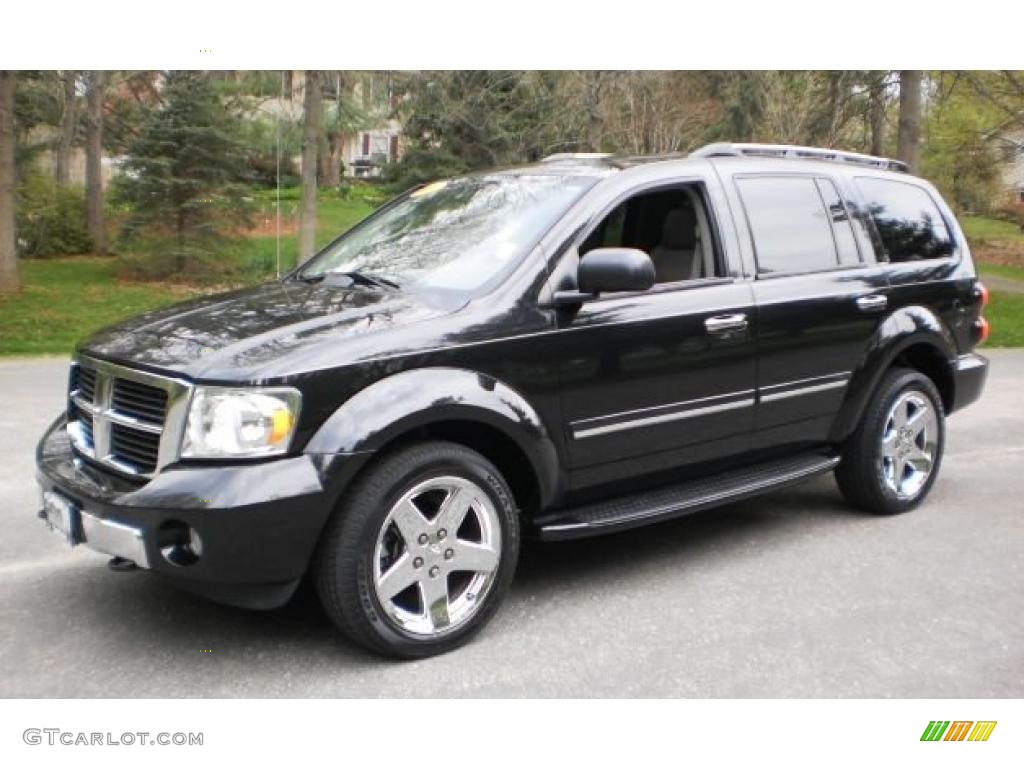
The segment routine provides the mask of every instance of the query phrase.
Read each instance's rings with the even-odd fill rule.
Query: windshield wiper
[[[326,273],[307,275],[299,273],[291,275],[288,280],[311,284],[320,282],[324,280]]]
[[[349,278],[352,282],[375,287],[382,287],[395,290],[399,290],[400,286],[397,282],[376,274],[356,271],[347,271],[343,272],[331,272],[330,275],[340,275]]]
[[[311,284],[323,282],[328,277],[340,276],[348,279],[351,284],[357,284],[374,287],[396,290],[401,289],[399,284],[387,278],[374,274],[356,271],[344,271],[340,272],[327,272],[307,275],[298,273],[291,276],[289,280]]]

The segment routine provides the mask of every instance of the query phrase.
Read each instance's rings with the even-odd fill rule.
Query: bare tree
[[[302,193],[298,248],[298,262],[303,263],[313,256],[315,245],[317,198],[317,164],[321,126],[321,91],[318,71],[307,71],[305,75],[304,116],[301,175]]]
[[[904,70],[900,72],[900,99],[897,154],[899,159],[905,161],[912,173],[918,173],[920,169],[920,146],[922,107],[922,85],[923,75],[922,71]]]
[[[55,178],[58,183],[67,184],[70,176],[70,155],[76,130],[78,116],[76,93],[77,71],[63,71],[61,75],[63,90],[63,107],[60,130],[60,137],[56,155],[55,170]]]
[[[15,151],[14,105],[15,73],[10,71],[0,71],[0,293],[18,291],[19,285],[15,230],[15,165],[14,161]]]
[[[87,98],[86,129],[86,202],[87,228],[93,243],[94,253],[102,254],[106,252],[106,237],[103,207],[102,160],[103,142],[103,111],[105,76],[104,71],[93,71],[90,76]]]

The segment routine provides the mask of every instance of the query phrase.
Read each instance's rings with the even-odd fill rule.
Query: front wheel
[[[857,429],[846,445],[836,475],[840,490],[849,501],[865,510],[879,514],[894,514],[912,510],[924,500],[937,477],[943,453],[945,436],[944,412],[941,398],[930,378],[916,371],[897,367],[887,373],[880,384]]]
[[[441,653],[462,644],[494,615],[510,584],[518,557],[519,523],[511,492],[497,468],[476,452],[451,442],[429,442],[411,446],[383,458],[368,470],[334,513],[322,540],[315,566],[316,587],[327,614],[348,637],[379,653],[408,659]]]

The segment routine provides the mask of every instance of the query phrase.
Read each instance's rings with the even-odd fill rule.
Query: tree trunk
[[[920,145],[922,106],[922,71],[905,70],[900,72],[900,104],[898,134],[898,158],[907,163],[911,173],[918,173],[920,169]]]
[[[337,188],[340,184],[341,153],[343,137],[339,132],[330,131],[327,135],[325,144],[321,152],[321,184],[326,188]]]
[[[70,158],[77,122],[76,83],[76,71],[65,71],[62,76],[64,97],[60,131],[60,139],[56,154],[55,171],[55,180],[61,184],[68,184],[70,177]]]
[[[105,73],[101,71],[92,71],[89,81],[86,122],[86,200],[87,226],[95,254],[102,254],[106,252],[106,238],[103,207],[102,165],[103,96]]]
[[[872,86],[870,94],[870,108],[869,112],[871,147],[870,153],[876,156],[884,156],[885,111],[886,103],[885,83],[886,75],[882,74]]]
[[[319,161],[319,185],[327,189],[339,187],[340,182],[340,162],[341,156],[340,152],[341,136],[336,130],[328,130],[324,141],[320,142]]]
[[[0,71],[0,293],[13,292],[19,290],[19,282],[15,230],[15,152],[14,109],[15,75],[13,71]]]
[[[304,263],[314,254],[315,242],[317,197],[317,165],[321,124],[321,96],[317,71],[306,71],[305,83],[301,177],[302,181],[302,201],[300,219],[298,251],[298,263]]]

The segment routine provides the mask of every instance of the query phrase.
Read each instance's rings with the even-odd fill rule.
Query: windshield
[[[545,175],[492,175],[468,177],[435,182],[412,192],[378,212],[325,248],[297,275],[305,279],[339,273],[377,279],[404,289],[433,288],[471,292],[516,263],[583,192],[595,183],[594,178]]]

